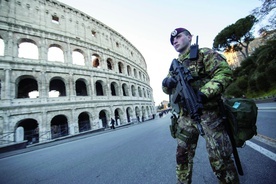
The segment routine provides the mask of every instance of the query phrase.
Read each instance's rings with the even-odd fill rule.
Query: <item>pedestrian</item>
[[[199,101],[203,106],[201,118],[201,122],[205,135],[203,136],[206,141],[206,147],[209,157],[209,161],[213,171],[220,183],[224,184],[228,183],[235,184],[239,184],[239,179],[233,160],[231,159],[232,149],[231,143],[223,123],[218,106],[218,100],[221,98],[221,94],[230,83],[232,80],[232,72],[224,57],[210,48],[202,48],[198,49],[198,53],[196,58],[190,58],[190,52],[192,37],[191,33],[186,28],[177,28],[170,34],[170,41],[175,50],[179,53],[177,60],[179,64],[189,69],[194,80],[190,84],[195,91]],[[191,118],[182,102],[175,104],[170,100],[176,124],[175,129],[173,132],[177,141],[176,160],[176,170],[177,182],[178,184],[191,183],[192,181],[193,159],[197,145],[199,134],[196,124]],[[173,76],[173,74],[170,70],[169,73],[162,83],[162,88],[163,92],[171,96],[174,92],[178,82]]]
[[[111,119],[111,129],[115,129],[115,127],[114,124],[115,126],[115,121],[112,117]]]

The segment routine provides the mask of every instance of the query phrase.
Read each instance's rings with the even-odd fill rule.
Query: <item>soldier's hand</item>
[[[163,80],[162,84],[163,86],[169,88],[170,89],[175,88],[177,84],[177,80],[173,77],[167,77]]]
[[[207,102],[207,96],[205,94],[198,90],[197,95],[197,99],[198,103],[202,103],[203,104]]]

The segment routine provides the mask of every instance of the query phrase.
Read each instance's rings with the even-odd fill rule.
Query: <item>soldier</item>
[[[188,68],[193,76],[194,80],[191,84],[197,94],[199,101],[203,104],[203,108],[201,118],[201,122],[205,135],[203,136],[206,141],[206,148],[209,155],[209,160],[213,171],[220,183],[226,184],[227,183],[235,184],[239,183],[239,179],[233,160],[231,159],[232,149],[230,141],[219,113],[217,100],[221,98],[221,94],[230,83],[232,80],[232,72],[224,57],[218,53],[208,48],[202,48],[198,50],[198,57],[193,60],[189,58],[192,35],[186,28],[176,28],[171,34],[170,41],[176,51],[179,53],[178,62]],[[190,117],[185,107],[181,104],[174,104],[171,101],[173,114],[176,114],[176,125],[172,132],[173,137],[177,139],[176,162],[176,169],[177,183],[191,183],[192,177],[193,159],[197,145],[199,134],[196,124]],[[173,76],[172,72],[169,72],[168,76],[163,80],[162,85],[163,92],[170,95],[173,94],[178,81]]]

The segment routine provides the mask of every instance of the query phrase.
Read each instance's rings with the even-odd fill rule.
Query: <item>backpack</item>
[[[233,134],[234,139],[235,141],[236,147],[243,147],[245,141],[250,139],[255,135],[257,135],[257,128],[256,124],[257,120],[258,108],[255,103],[253,99],[243,98],[233,98],[231,99],[227,99],[224,101],[224,105],[226,110],[226,114],[228,121],[230,124],[230,128]]]

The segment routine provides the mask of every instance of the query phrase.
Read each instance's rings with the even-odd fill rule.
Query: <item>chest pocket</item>
[[[191,73],[192,77],[196,80],[198,80],[200,78],[205,78],[207,76],[206,73],[204,64],[202,60],[192,60],[192,61],[187,59],[187,60],[184,61],[184,66],[189,69],[189,70]]]
[[[207,76],[209,75],[206,74],[205,67],[203,62],[204,61],[200,59],[196,60],[190,60],[188,59],[183,62],[185,67],[187,67],[191,73],[192,76],[194,80],[191,85],[192,85],[193,88],[198,89],[202,86],[209,81],[209,80]]]

